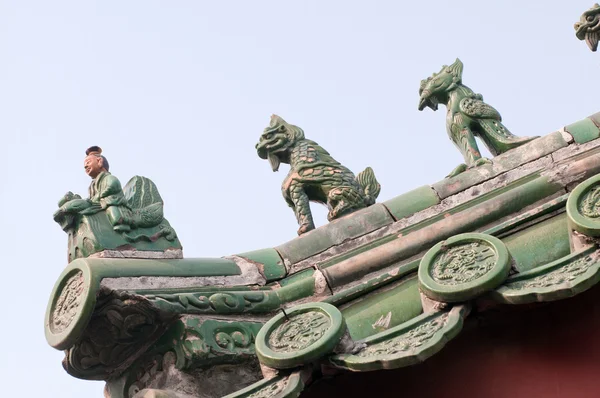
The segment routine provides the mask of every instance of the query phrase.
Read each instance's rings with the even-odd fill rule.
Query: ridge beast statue
[[[483,101],[482,95],[474,93],[471,89],[462,84],[463,63],[457,58],[455,62],[449,66],[444,65],[439,73],[435,73],[430,77],[421,81],[419,93],[420,97],[418,109],[423,110],[426,106],[435,111],[440,103],[447,106],[447,132],[450,138],[464,157],[465,163],[460,165],[453,170],[448,177],[457,175],[469,168],[479,166],[490,162],[490,160],[481,156],[474,136],[480,137],[491,153],[495,156],[533,140],[538,137],[518,137],[512,134],[501,122],[501,117],[498,111]]]
[[[576,31],[576,35],[579,40],[585,40],[591,51],[596,52],[600,38],[600,6],[597,2],[595,5],[581,15],[579,22],[575,23],[574,27]]]
[[[282,185],[282,193],[287,203],[294,211],[299,225],[298,236],[315,228],[310,208],[309,201],[326,204],[329,208],[328,219],[330,221],[357,210],[374,204],[381,188],[375,177],[373,170],[369,167],[355,177],[353,173],[337,161],[323,148],[313,141],[306,139],[302,129],[288,123],[279,116],[272,115],[269,127],[265,128],[256,147],[257,153],[260,158],[269,160],[273,171],[278,171],[281,162],[290,164],[290,170]]]
[[[85,172],[92,178],[87,199],[82,199],[80,195],[69,192],[58,202],[59,208],[54,214],[54,219],[69,236],[69,261],[106,250],[116,250],[129,249],[147,251],[171,249],[180,249],[175,232],[164,218],[163,211],[163,201],[155,184],[148,178],[137,176],[133,177],[122,190],[120,180],[109,172],[109,164],[100,147],[92,146],[86,150],[84,165]]]

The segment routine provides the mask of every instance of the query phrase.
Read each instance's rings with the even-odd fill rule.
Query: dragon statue
[[[581,15],[579,22],[575,23],[574,27],[576,31],[576,35],[579,40],[585,40],[591,51],[596,51],[600,40],[600,6],[597,2],[595,5]]]
[[[455,62],[449,66],[444,65],[439,73],[435,73],[430,77],[421,81],[419,93],[420,95],[419,110],[429,107],[435,111],[440,103],[447,106],[447,131],[450,138],[460,151],[465,160],[465,164],[461,164],[452,171],[448,177],[456,176],[469,168],[482,165],[490,162],[490,160],[481,156],[475,138],[476,136],[480,137],[491,153],[495,156],[533,140],[538,137],[518,137],[512,134],[501,122],[501,117],[498,111],[483,101],[482,95],[474,93],[471,89],[462,84],[463,63],[457,58]]]
[[[331,157],[329,153],[315,142],[305,138],[303,130],[296,126],[290,124],[277,115],[273,115],[269,125],[262,134],[256,148],[259,158],[268,159],[274,172],[278,170],[281,163],[290,163],[290,170],[282,185],[282,193],[287,203],[294,211],[299,225],[298,236],[315,228],[309,204],[310,201],[326,204],[329,208],[328,219],[330,221],[357,210],[374,204],[381,188],[375,177],[373,170],[369,167],[356,176],[348,169]]]

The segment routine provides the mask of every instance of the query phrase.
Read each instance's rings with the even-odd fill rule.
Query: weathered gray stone
[[[404,229],[437,216],[441,216],[451,210],[461,205],[465,205],[469,202],[481,196],[492,192],[497,189],[502,188],[526,176],[540,171],[552,166],[552,157],[548,155],[534,161],[472,187],[452,196],[446,198],[439,203],[413,215],[397,221],[392,224],[355,239],[349,240],[339,245],[334,246],[323,252],[294,264],[290,268],[291,274],[311,267],[315,264],[321,264],[341,254],[346,254],[350,251],[391,235],[396,235]]]
[[[383,203],[396,220],[404,218],[427,208],[440,202],[439,198],[433,189],[429,186],[425,185],[386,201]]]
[[[143,377],[137,384],[144,387],[140,390],[135,390],[136,386],[132,387],[135,398],[146,398],[154,396],[158,398],[211,398],[224,396],[244,388],[262,378],[258,362],[249,362],[243,365],[239,364],[233,365],[217,365],[209,367],[182,371],[175,367],[174,353],[167,353],[163,359],[162,370],[157,370],[148,378]]]
[[[104,278],[101,282],[101,286],[113,290],[130,290],[153,289],[176,288],[185,288],[207,286],[232,286],[265,285],[267,281],[254,263],[240,257],[235,256],[225,257],[235,262],[241,271],[241,275],[219,276],[193,277],[144,276],[136,277]]]
[[[574,143],[551,154],[554,162],[558,162],[562,161],[566,159],[578,157],[585,153],[594,149],[600,147],[600,139],[597,139],[581,144]]]
[[[333,246],[343,242],[369,233],[386,225],[392,224],[394,220],[383,204],[375,204],[329,223],[317,229],[304,234],[294,239],[275,248],[284,260],[284,264],[289,267],[290,265],[324,251]]]
[[[563,136],[562,132],[558,131],[537,139],[527,144],[507,152],[494,158],[491,165],[487,165],[473,168],[460,174],[455,177],[446,179],[434,184],[433,188],[441,199],[448,197],[464,190],[522,165],[528,163],[552,153],[561,148],[566,147],[568,143]]]
[[[596,125],[597,126],[600,128],[600,112],[598,112],[590,116],[589,117]]]
[[[183,259],[183,251],[180,249],[170,249],[165,251],[152,251],[130,250],[106,250],[90,255],[89,258],[124,258],[147,259]]]

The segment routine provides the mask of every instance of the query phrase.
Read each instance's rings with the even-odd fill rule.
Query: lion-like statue
[[[310,208],[309,201],[326,204],[329,208],[328,219],[330,221],[357,210],[374,204],[381,188],[375,177],[373,170],[369,167],[356,176],[348,169],[331,157],[329,153],[315,142],[305,138],[303,130],[296,126],[290,124],[277,115],[272,115],[269,127],[264,130],[256,149],[260,158],[269,160],[273,171],[278,171],[280,164],[285,163],[290,164],[290,170],[282,185],[282,193],[287,203],[294,211],[299,225],[298,236],[315,228]]]

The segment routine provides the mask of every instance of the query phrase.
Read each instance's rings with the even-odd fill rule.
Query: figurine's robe
[[[119,179],[107,172],[101,172],[92,182],[88,190],[91,207],[81,212],[81,214],[93,214],[101,210],[105,210],[110,221],[113,226],[122,225],[120,224],[129,225],[132,223],[132,215],[127,201],[125,197]]]
[[[106,209],[111,206],[128,206],[121,187],[120,181],[108,172],[101,172],[91,183],[88,190],[89,196],[89,200],[94,204],[99,204],[102,209]]]

